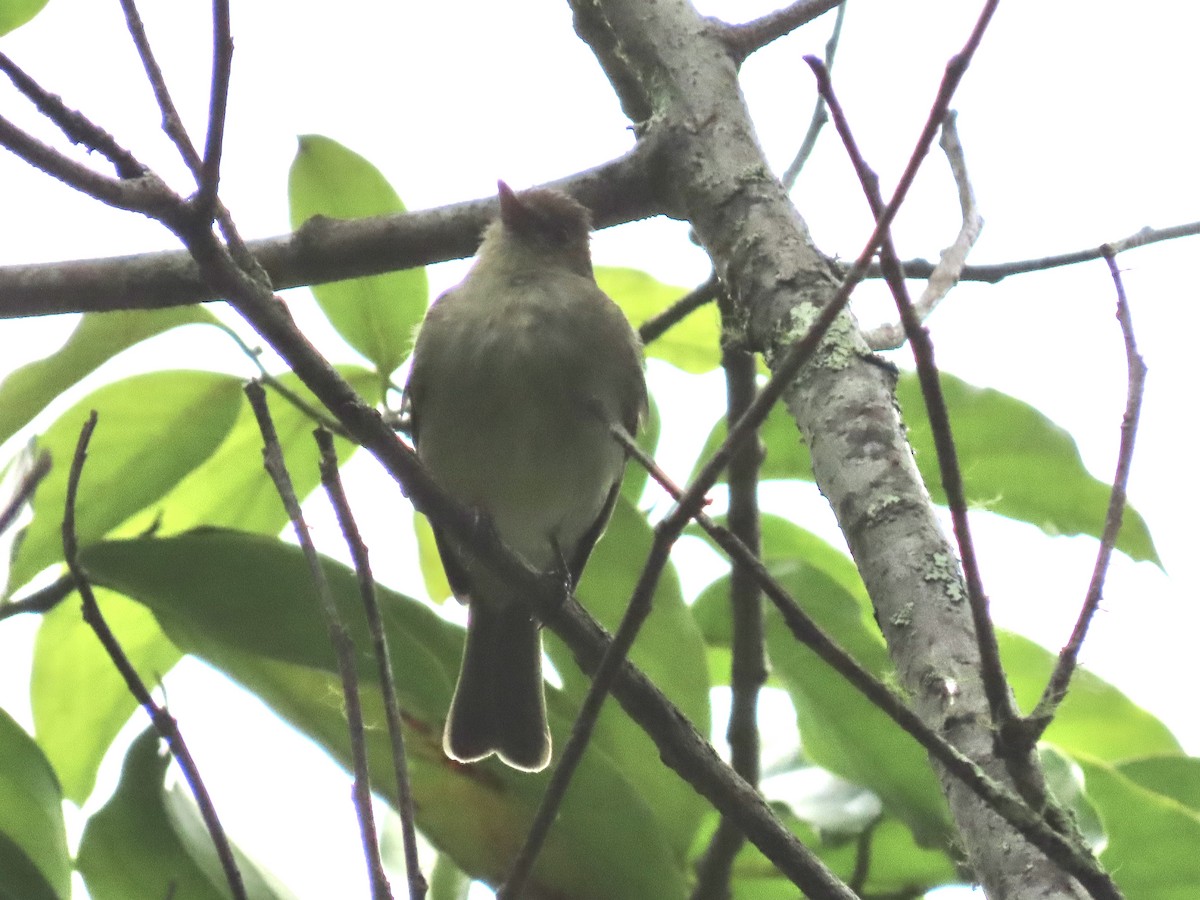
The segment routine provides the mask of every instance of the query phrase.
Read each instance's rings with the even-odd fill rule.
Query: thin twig
[[[716,275],[712,273],[706,281],[682,297],[661,313],[645,321],[638,329],[643,345],[648,345],[693,312],[713,301],[717,294],[719,281]]]
[[[880,261],[885,278],[894,298],[913,353],[934,441],[941,478],[946,495],[961,561],[980,659],[981,679],[995,726],[1003,731],[1018,717],[1003,667],[969,527],[968,508],[956,452],[949,415],[942,392],[932,341],[917,317],[908,293],[903,271],[889,232],[884,234],[880,250]],[[805,58],[816,77],[819,91],[825,96],[835,125],[854,167],[873,215],[880,216],[884,209],[876,175],[868,166],[857,145],[826,70],[820,60],[810,56]]]
[[[235,900],[246,900],[246,890],[233,852],[200,773],[173,716],[156,703],[125,653],[101,612],[88,578],[79,561],[79,550],[75,524],[75,515],[78,489],[89,443],[97,422],[97,413],[93,410],[81,431],[68,477],[65,510],[62,528],[64,557],[74,583],[81,595],[83,618],[92,628],[132,694],[149,716],[155,728],[166,742],[181,770],[194,797],[219,859],[227,882]]]
[[[168,137],[173,142],[189,170],[199,179],[202,161],[186,130],[168,89],[163,72],[156,59],[149,41],[139,12],[133,0],[119,0],[126,20],[126,27],[133,41],[162,116],[161,127]]]
[[[54,608],[75,590],[75,580],[71,574],[67,573],[45,587],[16,601],[0,604],[0,621],[16,615],[28,613],[44,614]]]
[[[786,169],[780,179],[785,189],[790,193],[813,150],[823,126],[829,120],[824,98],[818,93],[808,128],[795,157]],[[844,21],[848,0],[843,0],[839,4],[835,23],[830,36],[825,46],[824,55],[827,67],[832,71]]]
[[[392,751],[392,760],[397,789],[397,811],[400,818],[410,899],[415,900],[425,897],[428,885],[421,871],[417,852],[414,805],[407,764],[399,705],[396,695],[390,653],[378,602],[367,548],[355,521],[339,473],[337,456],[331,432],[319,427],[313,432],[320,451],[320,469],[322,481],[353,559],[367,624],[371,635]]]
[[[146,168],[131,152],[119,145],[111,134],[93,123],[80,112],[68,108],[60,97],[46,90],[12,61],[6,54],[0,53],[0,68],[10,79],[15,87],[35,105],[39,112],[57,126],[70,141],[100,154],[111,162],[120,178],[135,178],[145,174]]]
[[[364,726],[352,640],[341,619],[285,465],[262,385],[251,381],[244,389],[257,419],[264,442],[263,456],[264,466],[271,477],[286,510],[309,567],[320,611],[328,631],[342,685],[354,773],[353,796],[374,900],[389,900],[392,896],[380,856],[377,832],[372,805],[368,763],[364,735]]]
[[[25,506],[33,498],[38,486],[51,470],[52,462],[49,452],[44,450],[35,455],[27,449],[18,457],[18,461],[14,463],[12,473],[15,477],[16,483],[13,487],[11,495],[0,509],[0,534],[6,532],[18,518]]]
[[[1050,724],[1068,690],[1087,631],[1101,601],[1108,568],[1121,527],[1126,501],[1126,493],[1140,415],[1147,368],[1137,348],[1131,315],[1121,275],[1115,259],[1116,250],[1108,246],[1105,258],[1114,283],[1117,299],[1117,315],[1124,341],[1128,373],[1127,399],[1120,429],[1120,448],[1103,530],[1092,575],[1081,610],[1068,642],[1061,652],[1056,665],[1042,696],[1026,722],[1026,739],[1031,747]]]
[[[958,189],[962,219],[960,231],[952,245],[943,252],[940,261],[929,276],[925,287],[913,310],[918,320],[925,321],[941,301],[960,280],[967,256],[978,238],[984,223],[979,211],[966,167],[964,152],[956,130],[956,114],[950,110],[943,124],[939,143],[947,158]],[[892,323],[879,326],[864,336],[868,344],[875,351],[900,348],[906,338],[902,323]]]
[[[234,46],[231,31],[229,0],[212,0],[213,35],[212,66],[208,121],[204,154],[195,204],[201,214],[212,218],[215,214],[220,176],[220,166],[223,149],[232,60]]]
[[[731,765],[752,787],[760,785],[760,739],[757,721],[759,693],[768,676],[761,591],[752,572],[735,559],[731,573],[731,703],[727,737],[731,750]],[[756,558],[761,552],[760,515],[757,492],[763,449],[756,435],[745,441],[731,459],[727,480],[729,487],[728,521],[730,530]],[[692,900],[722,900],[730,895],[734,859],[746,840],[736,822],[723,815],[698,866]],[[723,365],[726,375],[727,423],[735,423],[752,402],[756,388],[755,357],[736,341],[731,309],[727,302],[721,304],[724,322]]]

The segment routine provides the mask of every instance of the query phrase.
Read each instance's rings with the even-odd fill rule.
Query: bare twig
[[[759,693],[768,676],[761,591],[752,572],[735,559],[731,574],[731,704],[727,735],[731,751],[731,765],[749,784],[758,787],[760,777],[760,745],[757,718]],[[760,515],[757,495],[759,470],[763,451],[756,434],[743,443],[731,459],[727,479],[729,487],[728,527],[753,556],[761,553]],[[720,900],[729,896],[734,859],[746,840],[736,822],[723,816],[699,864],[691,900]],[[728,424],[735,423],[752,402],[756,388],[755,358],[737,339],[728,302],[721,303],[724,321],[723,364],[726,375]]]
[[[953,244],[942,253],[941,259],[928,278],[925,288],[914,306],[914,312],[919,321],[925,321],[940,302],[959,281],[968,254],[978,238],[984,223],[978,209],[967,171],[963,149],[956,130],[956,114],[951,110],[943,121],[940,144],[949,162],[958,189],[962,219],[960,231]],[[902,345],[905,339],[903,324],[895,323],[879,326],[864,336],[872,350],[896,349]]]
[[[183,124],[165,81],[165,77],[154,55],[134,0],[119,0],[126,20],[126,26],[131,36],[162,116],[162,129],[174,144],[188,168],[199,178],[202,162]]]
[[[813,150],[823,126],[829,120],[824,98],[818,93],[808,128],[795,157],[781,176],[781,182],[786,190],[790,193]],[[843,0],[839,4],[834,26],[825,47],[824,56],[828,68],[832,71],[845,17],[847,2]]]
[[[258,382],[249,382],[244,389],[256,416],[264,441],[263,460],[283,503],[309,567],[320,611],[328,631],[342,685],[354,773],[354,800],[374,900],[389,900],[392,896],[380,856],[377,832],[372,805],[369,772],[364,735],[364,727],[352,639],[342,622],[286,468],[263,388]]]
[[[400,712],[395,690],[390,654],[370,567],[368,550],[355,522],[338,470],[338,460],[331,433],[322,427],[313,432],[320,451],[320,469],[322,481],[353,559],[367,622],[373,644],[392,752],[392,760],[397,789],[397,811],[400,818],[410,899],[421,900],[429,888],[420,869],[416,843],[414,803],[409,779]]]
[[[229,0],[212,0],[213,36],[212,65],[208,120],[204,154],[195,203],[201,214],[210,217],[215,216],[220,176],[220,166],[223,147],[233,51],[230,17]]]
[[[100,609],[88,578],[79,561],[79,550],[75,525],[75,514],[78,489],[90,439],[97,422],[97,413],[93,410],[81,431],[68,478],[65,510],[62,528],[65,561],[82,599],[83,618],[92,628],[132,694],[149,716],[155,728],[166,742],[187,781],[213,843],[234,900],[246,900],[246,890],[231,847],[199,771],[173,716],[155,702],[107,623]]]
[[[1131,316],[1121,275],[1115,259],[1116,249],[1106,246],[1106,261],[1114,283],[1117,297],[1117,316],[1124,340],[1128,373],[1127,401],[1120,429],[1121,435],[1119,453],[1103,530],[1095,564],[1084,602],[1069,640],[1060,653],[1057,664],[1037,705],[1025,722],[1026,740],[1031,747],[1049,725],[1068,690],[1087,631],[1101,600],[1109,563],[1120,531],[1126,502],[1126,492],[1141,408],[1147,369],[1137,349]]]
[[[771,42],[787,35],[838,5],[841,0],[797,0],[790,5],[747,23],[725,26],[724,40],[738,66],[751,54]]]
[[[26,505],[32,498],[42,480],[50,473],[52,462],[49,452],[44,450],[35,454],[26,448],[14,464],[11,472],[15,481],[12,487],[11,494],[0,509],[0,534],[6,532],[16,520]]]
[[[71,574],[67,573],[45,587],[16,601],[0,604],[0,621],[16,615],[28,613],[45,613],[54,608],[75,590],[75,580]]]
[[[97,126],[81,113],[67,108],[62,99],[46,90],[12,61],[6,54],[0,53],[0,68],[10,79],[16,88],[31,101],[42,114],[60,129],[73,144],[79,144],[102,155],[111,162],[120,178],[135,178],[145,174],[146,168],[131,152],[120,146],[110,134]]]
[[[719,284],[717,277],[714,273],[703,283],[685,295],[665,310],[642,324],[639,328],[639,335],[643,344],[649,344],[658,338],[693,312],[711,302],[715,299]]]
[[[880,260],[884,276],[897,304],[905,332],[912,347],[934,441],[942,481],[951,515],[954,534],[959,550],[981,664],[981,676],[993,721],[1002,731],[1017,717],[1001,660],[970,532],[967,505],[948,412],[942,392],[932,342],[917,317],[908,293],[903,271],[889,232],[885,232],[880,249]],[[805,57],[814,72],[820,92],[825,96],[835,125],[856,171],[873,215],[880,216],[884,209],[876,175],[870,169],[859,151],[825,68],[816,57]]]

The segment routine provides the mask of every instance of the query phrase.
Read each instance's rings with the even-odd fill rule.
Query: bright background
[[[589,49],[575,37],[565,2],[403,4],[347,0],[337,5],[255,0],[233,8],[236,54],[221,193],[244,235],[255,238],[287,231],[286,173],[300,133],[326,134],[368,157],[383,170],[411,209],[493,194],[496,177],[524,187],[606,161],[632,146],[628,124]],[[953,105],[986,227],[970,261],[999,262],[1091,247],[1138,231],[1200,218],[1195,52],[1200,14],[1190,3],[1015,2],[1003,5]],[[1198,558],[1195,511],[1200,503],[1191,420],[1195,407],[1193,343],[1200,328],[1194,239],[1134,251],[1120,257],[1142,354],[1151,369],[1129,496],[1149,524],[1166,570],[1116,557],[1083,662],[1168,723],[1192,753],[1200,753],[1200,718],[1195,711]],[[941,366],[972,383],[996,387],[1036,406],[1072,433],[1096,477],[1111,478],[1125,396],[1124,359],[1107,269],[1100,263],[956,289],[930,322]],[[255,702],[199,664],[185,664],[168,679],[168,695],[233,836],[306,899],[367,895],[345,778]],[[833,77],[863,149],[889,193],[919,130],[947,59],[961,46],[980,5],[956,0],[852,0]],[[83,110],[182,190],[186,185],[114,2],[54,0],[35,21],[0,40],[0,48],[71,106]],[[175,248],[170,235],[153,222],[104,208],[3,154],[0,158],[0,266]],[[1090,538],[1046,539],[1037,529],[979,513],[973,517],[985,581],[998,622],[1055,649],[1065,640],[1085,590],[1097,545]],[[782,172],[807,129],[814,96],[803,53],[822,54],[833,15],[751,57],[742,80],[769,161]],[[870,230],[870,216],[831,128],[793,193],[822,251],[855,257]],[[208,3],[144,0],[147,28],[186,122],[201,140],[209,67]],[[410,508],[369,459],[351,465],[350,487],[379,578],[414,595],[422,592],[409,537]],[[598,263],[636,267],[687,288],[707,277],[707,261],[680,223],[658,220],[611,228],[593,240]],[[896,225],[901,256],[935,259],[958,231],[958,204],[944,160],[934,151]],[[665,420],[661,462],[682,479],[719,409],[697,404],[694,384],[656,365],[650,372]],[[155,365],[201,366],[251,374],[247,361],[205,330],[183,329],[104,366],[72,399],[103,381]],[[0,705],[30,725],[25,678],[35,619],[13,619],[0,624]],[[0,373],[54,351],[75,321],[65,318],[0,323]],[[765,505],[840,543],[828,506],[809,490],[766,495]],[[774,7],[764,0],[708,0],[702,12],[742,22]],[[2,86],[0,111],[49,140],[55,136],[11,89]],[[716,564],[693,548],[680,572],[692,592],[715,576]],[[309,503],[319,547],[340,555],[341,540],[320,503]],[[889,317],[877,284],[859,291],[858,313],[867,323]],[[435,293],[461,278],[464,262],[431,267]],[[306,322],[305,291],[288,298]],[[718,374],[705,384],[721,397]]]

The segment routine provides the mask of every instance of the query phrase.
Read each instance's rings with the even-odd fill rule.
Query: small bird
[[[589,248],[589,210],[562,192],[537,188],[518,193],[498,182],[500,215],[486,230],[476,260],[463,281],[434,301],[418,333],[405,392],[417,454],[442,489],[487,518],[502,541],[537,571],[561,573],[575,585],[615,506],[627,455],[609,431],[614,424],[635,435],[647,409],[641,342],[620,309],[595,283]],[[551,752],[543,687],[540,631],[527,600],[434,526],[437,545],[451,590],[468,608],[466,647],[442,742],[448,757],[472,763],[495,753],[512,768],[534,772],[547,767]]]

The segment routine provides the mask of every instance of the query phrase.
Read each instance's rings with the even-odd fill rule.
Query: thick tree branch
[[[293,234],[246,243],[276,290],[382,273],[471,255],[477,247],[482,229],[496,216],[496,198],[486,198],[429,210],[361,220],[312,219]],[[122,257],[0,268],[0,319],[65,313],[168,307],[222,299],[204,279],[197,264],[188,252],[163,252]],[[663,211],[655,187],[656,150],[643,143],[625,156],[550,184],[584,202],[600,227],[652,216]],[[104,190],[78,189],[120,208],[130,208],[120,190],[122,183],[105,179]],[[37,154],[30,151],[29,163],[44,169]],[[0,143],[5,143],[5,122],[0,119]],[[81,166],[87,178],[105,178]]]
[[[636,85],[622,106],[654,112],[645,128],[668,136],[673,161],[665,187],[671,205],[686,214],[732,296],[744,303],[749,336],[785,387],[784,400],[810,446],[817,483],[831,502],[873,600],[901,679],[926,723],[946,735],[996,779],[1009,781],[1003,762],[995,756],[988,706],[977,677],[979,662],[971,616],[958,601],[965,591],[952,551],[938,527],[895,410],[891,380],[884,368],[874,365],[852,319],[842,315],[798,379],[791,347],[813,322],[830,314],[835,282],[779,183],[770,176],[736,83],[736,59],[720,57],[721,37],[682,0],[646,4],[625,0],[574,1],[579,33],[605,37],[592,45],[618,93]],[[954,778],[946,773],[942,781],[975,873],[994,898],[1028,896],[1032,884],[1047,897],[1079,898],[1083,890]],[[963,52],[952,60],[919,142],[887,211],[893,215],[924,156],[996,5],[988,3]],[[1101,873],[1077,857],[1074,871],[1091,881],[1098,896],[1113,896]],[[890,223],[882,216],[869,245],[877,246]],[[1000,834],[1007,852],[996,852]]]

